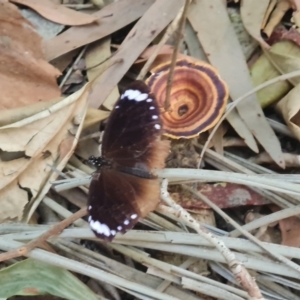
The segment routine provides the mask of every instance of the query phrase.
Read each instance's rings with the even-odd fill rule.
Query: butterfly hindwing
[[[128,174],[109,169],[104,168],[101,173],[94,174],[90,187],[88,210],[89,214],[89,221],[92,229],[97,236],[105,240],[112,240],[118,231],[123,233],[132,228],[137,222],[139,217],[144,217],[150,211],[155,209],[159,201],[159,183],[157,179],[147,179],[138,177]]]

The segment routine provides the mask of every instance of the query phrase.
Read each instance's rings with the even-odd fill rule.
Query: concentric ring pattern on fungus
[[[181,59],[176,62],[170,100],[170,109],[166,112],[162,112],[161,117],[164,125],[165,135],[175,139],[182,138],[190,138],[198,136],[202,132],[206,131],[214,126],[218,121],[222,115],[226,107],[228,96],[228,88],[224,81],[220,79],[217,70],[207,63],[200,61],[192,61],[185,59]],[[151,90],[156,96],[159,106],[163,108],[164,106],[168,76],[170,67],[170,61],[158,66],[151,71],[152,75],[148,78],[146,82]]]

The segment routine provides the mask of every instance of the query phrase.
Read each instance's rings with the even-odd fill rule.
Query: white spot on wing
[[[119,108],[118,104],[116,107],[115,105],[115,109],[118,109]]]
[[[122,226],[119,226],[118,225],[117,230],[121,231],[122,230]]]
[[[141,94],[134,99],[134,100],[139,101],[143,101],[147,99],[148,98],[148,94],[144,93],[142,94]]]
[[[136,219],[137,218],[137,214],[132,214],[131,217],[131,219]]]
[[[90,215],[88,218],[88,222],[91,222],[92,218]]]
[[[101,224],[103,232],[104,235],[108,237],[109,235],[110,237],[111,232],[109,227],[105,224]]]
[[[161,130],[161,126],[159,124],[155,124],[154,127],[159,130],[160,128]]]
[[[91,220],[90,223],[91,228],[99,234],[103,234],[108,237],[109,235],[110,237],[111,232],[109,228],[106,224],[102,224],[98,221],[95,221]]]
[[[126,97],[130,100],[134,100],[136,98],[140,95],[141,95],[141,92],[137,90],[128,89],[130,90],[126,90],[124,94],[121,97],[121,99],[124,99]]]
[[[111,232],[111,235],[115,236],[116,235],[116,231],[114,230],[109,231]]]
[[[146,102],[150,102],[154,101],[150,98],[146,100]]]
[[[157,115],[153,115],[152,118],[153,119],[158,119],[158,116]]]
[[[156,108],[154,106],[149,106],[151,107],[148,109],[152,110]]]
[[[88,209],[91,210],[92,208],[92,206],[89,206]]]
[[[130,221],[129,223],[129,220],[125,219],[124,224],[125,225],[129,225]]]

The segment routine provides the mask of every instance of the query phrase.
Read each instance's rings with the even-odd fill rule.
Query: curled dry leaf
[[[266,11],[269,4],[269,0],[264,0],[260,1],[259,6],[255,1],[249,0],[243,0],[241,3],[241,15],[243,22],[244,25],[246,29],[252,37],[260,43],[264,48],[269,49],[270,47],[263,39],[261,36],[261,27],[264,17]]]
[[[270,37],[274,29],[280,22],[285,14],[291,7],[291,5],[288,0],[280,0],[279,2],[278,0],[273,11],[272,9],[272,13],[269,9],[267,13],[271,13],[268,19],[268,21],[266,25],[264,26],[263,31],[266,37]],[[273,5],[272,1],[270,5],[272,5],[273,7]]]
[[[300,105],[299,98],[300,88],[300,84],[299,84],[291,90],[283,99],[279,101],[276,107],[279,110],[283,117],[286,123],[293,133],[298,140],[300,140]]]
[[[300,246],[300,221],[298,217],[298,216],[289,217],[281,220],[279,222],[279,226],[281,233],[282,238],[281,243],[282,245],[299,248]],[[273,212],[276,212],[281,210],[282,209],[274,205],[269,206]]]
[[[55,165],[57,169],[61,170],[64,166],[73,152],[76,145],[78,136],[82,127],[83,121],[85,114],[89,85],[88,85],[62,101],[68,99],[68,105],[62,106],[61,110],[56,110],[52,113],[51,107],[44,110],[48,112],[47,117],[41,118],[36,118],[32,117],[33,122],[27,122],[24,126],[12,128],[8,128],[0,130],[0,142],[3,153],[0,163],[0,199],[1,204],[0,221],[15,218],[20,219],[22,215],[24,206],[30,201],[27,211],[26,220],[30,217],[35,207],[49,189],[51,185],[48,180],[55,179],[57,174],[53,174],[47,164],[51,165]],[[79,115],[82,121],[79,126],[75,125],[73,119]],[[75,136],[69,133],[73,131],[77,132]]]
[[[39,1],[41,0],[9,0],[12,2],[27,6],[37,12],[45,18],[59,24],[74,26],[89,24],[97,21],[97,18],[95,16],[75,11],[66,7],[62,5],[56,4],[52,1],[48,0]]]
[[[0,106],[0,110],[19,107],[23,107],[32,103],[43,102],[60,96],[60,90],[57,85],[56,79],[60,74],[60,72],[44,60],[41,45],[41,37],[37,34],[32,26],[19,12],[16,6],[3,0],[0,0],[0,87],[1,85]]]

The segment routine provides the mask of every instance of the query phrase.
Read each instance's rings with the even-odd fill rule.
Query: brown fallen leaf
[[[283,158],[285,162],[286,167],[299,168],[300,166],[300,155],[295,154],[291,153],[283,153]],[[270,156],[265,152],[263,152],[258,155],[250,158],[247,160],[249,161],[256,164],[272,164],[273,162],[273,161]]]
[[[290,217],[283,219],[279,221],[279,226],[281,233],[282,238],[281,240],[281,244],[287,246],[300,248],[300,222],[299,218],[295,216],[296,217]],[[273,212],[276,212],[281,210],[281,208],[280,208],[275,205],[271,205],[270,208]]]
[[[44,44],[47,60],[52,60],[66,53],[85,45],[93,42],[111,34],[131,23],[143,15],[148,8],[153,4],[154,0],[146,0],[142,1],[138,0],[122,0],[109,5],[92,15],[98,19],[99,24],[90,24],[89,26],[73,27],[67,30],[63,33],[50,40],[44,41]]]
[[[194,0],[191,5],[188,17],[192,26],[197,33],[198,38],[205,51],[208,58],[212,65],[217,68],[221,76],[229,86],[230,95],[233,100],[235,100],[253,89],[251,79],[246,61],[235,33],[230,22],[226,9],[221,0],[214,1],[214,3],[208,0]],[[239,114],[251,132],[279,166],[284,167],[284,163],[282,159],[282,153],[280,144],[274,132],[266,120],[263,111],[257,102],[256,95],[254,93],[244,101],[238,104],[236,108]]]
[[[3,0],[0,0],[0,84],[1,88],[0,103],[0,110],[19,107],[23,107],[32,103],[43,102],[60,96],[60,90],[56,83],[56,79],[60,74],[60,72],[44,60],[41,43],[41,37],[35,31],[31,25],[19,12],[16,6]]]
[[[19,127],[16,123],[13,127],[0,129],[0,143],[4,154],[0,162],[0,201],[1,205],[0,222],[10,219],[20,219],[23,214],[23,210],[25,205],[27,210],[25,218],[28,221],[39,202],[49,190],[51,186],[51,180],[54,180],[58,175],[51,170],[46,164],[53,165],[61,171],[72,154],[77,143],[78,137],[82,127],[87,105],[87,98],[90,85],[87,85],[77,92],[55,104],[51,107],[28,118],[19,122]],[[79,125],[74,124],[73,118],[80,116],[82,121]],[[45,117],[38,117],[45,111],[46,113]],[[71,131],[75,131],[75,135],[70,134]],[[23,121],[24,126],[20,124]]]
[[[300,105],[299,98],[300,88],[300,84],[298,84],[281,100],[280,100],[276,106],[276,108],[282,115],[286,123],[293,133],[298,140],[300,140]]]
[[[110,112],[92,108],[89,107],[87,111],[86,117],[84,121],[83,129],[85,129],[91,127],[91,126],[96,124],[100,124],[100,122],[108,118]]]
[[[241,15],[243,23],[246,29],[252,37],[258,41],[264,48],[269,49],[270,47],[264,40],[261,36],[261,27],[264,17],[266,11],[269,4],[269,0],[265,0],[261,1],[259,5],[254,5],[255,2],[250,0],[245,0],[241,2]]]
[[[215,184],[199,184],[197,190],[207,197],[220,208],[229,208],[241,206],[256,205],[262,205],[269,204],[269,201],[251,189],[243,185],[228,183],[219,183]],[[190,193],[189,195],[182,191],[170,194],[175,198],[176,202],[186,209],[192,210],[202,208],[211,208],[203,202],[197,198],[190,197]]]
[[[267,225],[262,226],[255,230],[252,230],[251,233],[258,239],[263,242],[278,244],[280,243],[281,238],[279,230],[274,227],[279,224],[277,223],[279,222],[274,222]],[[253,221],[262,217],[264,217],[265,216],[261,214],[256,212],[249,211],[246,215],[245,220],[245,224],[251,223]]]
[[[174,49],[174,47],[170,45],[164,45],[154,61],[150,68],[150,70],[161,64],[171,60]],[[149,47],[143,52],[142,53],[139,58],[134,64],[138,64],[146,62],[155,50],[157,48],[157,44]],[[197,59],[191,56],[185,55],[181,53],[178,53],[177,58],[177,59],[184,58],[197,61]]]
[[[156,1],[146,12],[135,25],[126,37],[119,49],[110,60],[112,63],[111,67],[106,70],[105,71],[96,82],[90,95],[90,107],[98,108],[106,99],[125,74],[141,54],[152,41],[175,17],[184,3],[184,0],[179,0],[175,2],[167,1]],[[122,62],[113,64],[113,62],[117,62],[118,60]]]
[[[284,26],[277,26],[270,37],[268,41],[269,44],[272,45],[282,40],[286,40],[291,41],[300,46],[300,32],[296,30],[296,29],[292,27],[287,30]]]
[[[87,76],[89,81],[91,81],[100,75],[106,69],[106,65],[103,62],[111,56],[110,46],[111,44],[111,39],[112,38],[108,37],[96,42],[91,45],[88,49],[85,56],[85,60],[87,71]],[[118,87],[115,87],[110,94],[106,100],[102,105],[107,109],[112,110],[116,101],[120,97]]]
[[[29,7],[47,19],[60,24],[74,26],[89,24],[97,21],[97,18],[94,16],[79,12],[68,8],[62,5],[56,4],[52,1],[48,0],[39,1],[41,0],[8,0],[11,2],[17,3]]]
[[[266,37],[270,37],[274,29],[280,22],[285,14],[291,7],[291,5],[288,0],[280,0],[279,2],[278,0],[272,12],[269,10],[267,11],[271,14],[268,17],[268,21],[262,30]],[[273,6],[272,2],[271,5]]]

